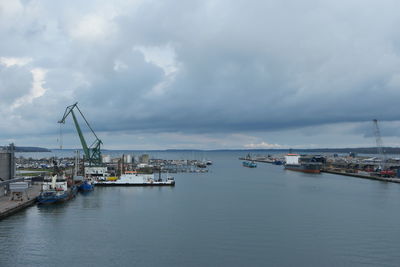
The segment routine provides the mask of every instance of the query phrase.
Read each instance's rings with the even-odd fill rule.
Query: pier
[[[365,179],[381,181],[385,182],[400,183],[400,178],[389,178],[373,176],[363,175],[355,173],[350,173],[335,171],[324,169],[322,169],[321,172],[329,173],[339,175],[350,176],[352,177]]]
[[[35,204],[37,196],[40,194],[41,186],[38,184],[33,184],[28,188],[27,193],[23,195],[22,200],[11,200],[11,194],[10,192],[4,195],[4,192],[0,192],[1,193],[0,198],[0,220],[1,220],[15,213]],[[7,182],[1,182],[0,184],[0,188],[3,189],[4,185]]]

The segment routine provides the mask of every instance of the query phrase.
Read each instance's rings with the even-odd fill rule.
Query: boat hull
[[[129,174],[124,174],[120,176],[120,178],[114,181],[102,180],[94,181],[95,186],[142,186],[140,187],[147,186],[173,186],[175,185],[175,181],[172,177],[168,177],[168,178],[164,180],[160,177],[159,179],[155,179],[153,174],[143,174],[127,173]]]
[[[258,165],[254,162],[249,162],[245,161],[241,164],[245,167],[252,168],[256,168],[257,166]]]
[[[52,204],[65,202],[75,197],[77,192],[77,187],[75,186],[71,188],[70,188],[65,192],[62,194],[58,195],[47,192],[41,192],[41,193],[37,198],[37,200],[38,204],[43,205],[47,205]]]
[[[291,164],[287,164],[286,166],[285,164],[285,169],[293,171],[308,173],[320,173],[320,165],[308,164],[297,164],[299,165]]]
[[[94,189],[94,185],[85,181],[85,182],[80,185],[79,186],[79,191],[83,192],[87,192],[95,190]]]

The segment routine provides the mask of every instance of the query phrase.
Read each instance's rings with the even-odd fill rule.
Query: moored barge
[[[120,176],[119,179],[112,180],[106,179],[108,180],[98,180],[93,183],[97,186],[175,186],[175,181],[173,177],[167,177],[165,180],[160,177],[157,179],[154,178],[154,174],[138,174],[134,172],[129,172],[131,173],[126,173]]]

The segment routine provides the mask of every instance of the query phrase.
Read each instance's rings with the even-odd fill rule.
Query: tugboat
[[[77,191],[77,187],[73,185],[72,187],[68,188],[67,184],[67,180],[64,176],[60,177],[57,175],[51,176],[51,180],[45,180],[42,185],[42,190],[40,194],[37,198],[38,204],[52,204],[67,201],[75,197]]]
[[[90,181],[88,180],[84,180],[83,183],[82,183],[79,185],[78,190],[82,192],[86,192],[93,191],[94,189],[94,184]]]
[[[253,168],[257,167],[257,164],[253,161],[243,161],[243,165],[244,167]]]
[[[76,154],[75,161],[74,174],[73,178],[74,182],[77,181],[81,181],[78,185],[78,191],[82,192],[86,192],[93,191],[94,189],[93,179],[91,173],[92,171],[93,173],[93,168],[87,168],[89,174],[85,175],[85,177],[80,175],[78,175],[79,169],[79,161],[80,157],[79,155],[79,151],[77,151]],[[100,168],[98,169],[104,172],[105,168]],[[86,167],[85,170],[86,172]]]

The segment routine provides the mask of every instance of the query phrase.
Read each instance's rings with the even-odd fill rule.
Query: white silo
[[[103,155],[102,162],[105,163],[111,163],[111,156],[109,155]]]

